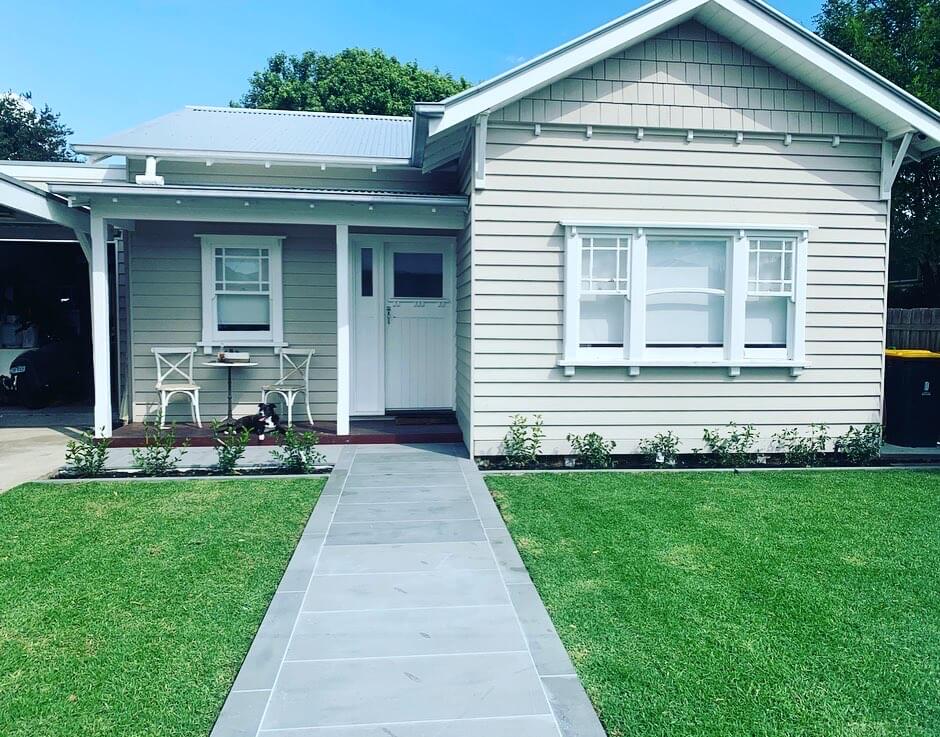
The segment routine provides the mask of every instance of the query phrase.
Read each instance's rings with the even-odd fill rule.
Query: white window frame
[[[745,366],[788,367],[795,376],[806,365],[805,347],[807,255],[811,226],[776,225],[631,223],[596,223],[562,222],[565,232],[564,334],[562,359],[558,362],[570,377],[577,366],[622,366],[635,376],[643,366],[723,366],[734,377]],[[671,238],[724,239],[728,240],[725,300],[725,325],[723,347],[646,347],[647,250],[649,238]],[[629,289],[625,291],[626,305],[625,331],[627,335],[623,348],[601,348],[581,347],[579,338],[583,238],[595,236],[629,238]],[[749,290],[750,241],[761,239],[789,239],[794,241],[792,287],[788,292],[767,293]],[[789,298],[787,347],[749,348],[745,346],[746,304],[748,296],[781,296]]]
[[[283,339],[283,315],[282,236],[272,236],[214,234],[198,234],[201,244],[202,293],[202,340],[198,343],[208,353],[215,347],[271,347],[279,349],[287,345]],[[217,298],[215,271],[215,248],[251,248],[267,249],[269,253],[269,271],[270,331],[218,331]]]

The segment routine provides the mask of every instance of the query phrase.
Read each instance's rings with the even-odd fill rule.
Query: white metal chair
[[[280,378],[273,384],[262,386],[261,403],[267,403],[269,394],[279,394],[284,400],[287,410],[287,425],[292,426],[293,403],[300,394],[304,395],[305,404],[308,421],[313,423],[309,400],[309,375],[312,358],[315,353],[315,349],[289,349],[285,348],[280,350]]]
[[[192,418],[198,427],[202,428],[199,406],[199,396],[200,386],[193,381],[193,365],[196,348],[155,347],[151,349],[156,359],[157,371],[156,388],[160,396],[160,428],[166,428],[166,412],[170,398],[176,394],[182,394],[188,397],[191,403]]]

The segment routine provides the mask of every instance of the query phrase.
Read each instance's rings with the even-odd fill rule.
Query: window
[[[629,236],[615,237],[585,237],[582,246],[580,325],[580,346],[587,348],[624,347],[629,290]]]
[[[804,362],[805,264],[809,228],[658,225],[654,226],[582,225],[565,223],[566,235],[564,356],[561,362],[569,376],[577,365],[623,365],[635,373],[644,365],[715,365],[728,367],[733,376],[741,365],[789,366],[795,373]]]
[[[200,235],[202,242],[203,293],[203,346],[282,345],[281,294],[281,238],[265,236],[238,236]]]
[[[370,247],[364,247],[360,249],[360,256],[361,262],[360,269],[361,297],[372,297],[374,292],[373,281],[373,249]]]
[[[394,272],[393,285],[395,298],[408,299],[443,299],[443,253],[395,252],[393,259]]]

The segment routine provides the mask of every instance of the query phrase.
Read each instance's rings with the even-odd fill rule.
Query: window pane
[[[626,301],[623,295],[586,295],[581,298],[580,305],[580,345],[585,346],[624,346],[624,317]]]
[[[648,265],[647,288],[651,290],[682,287],[689,288],[698,288],[725,289],[726,252],[727,242],[723,240],[675,239],[673,240],[650,240],[648,247]]]
[[[443,298],[443,253],[394,253],[394,297],[399,298]]]
[[[224,277],[227,282],[256,282],[260,281],[260,263],[259,259],[234,258],[226,256],[225,261],[225,268]]]
[[[361,296],[366,297],[373,297],[373,248],[361,248]]]
[[[224,294],[217,297],[217,307],[218,327],[219,331],[270,331],[270,301],[267,295],[236,294]]]
[[[601,288],[605,288],[605,284],[610,284],[611,289],[617,274],[617,252],[614,250],[599,250],[595,249],[593,253],[593,270],[592,279],[598,282]]]
[[[720,295],[693,293],[670,293],[647,295],[647,346],[721,346],[723,342],[724,320],[724,297]]]
[[[755,299],[749,299],[746,304],[745,344],[749,347],[785,347],[787,342],[788,322],[788,311],[789,297],[762,297]]]

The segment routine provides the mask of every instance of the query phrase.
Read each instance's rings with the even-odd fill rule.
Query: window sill
[[[221,349],[222,347],[239,348],[247,347],[256,348],[272,348],[276,352],[283,348],[288,347],[288,343],[282,341],[266,340],[258,340],[254,341],[248,340],[221,341],[217,340],[215,341],[201,341],[197,342],[197,346],[202,347],[206,354],[212,353],[213,348],[217,348]]]
[[[621,359],[617,360],[587,359],[559,360],[558,365],[564,368],[566,376],[573,376],[577,367],[605,367],[626,368],[630,376],[639,375],[641,368],[669,367],[674,368],[690,367],[701,368],[726,368],[730,376],[738,376],[742,368],[788,368],[792,376],[798,376],[808,364],[804,361],[797,361],[786,359],[747,359],[740,361],[722,360],[707,360],[681,359],[677,358],[670,359],[629,361]]]

